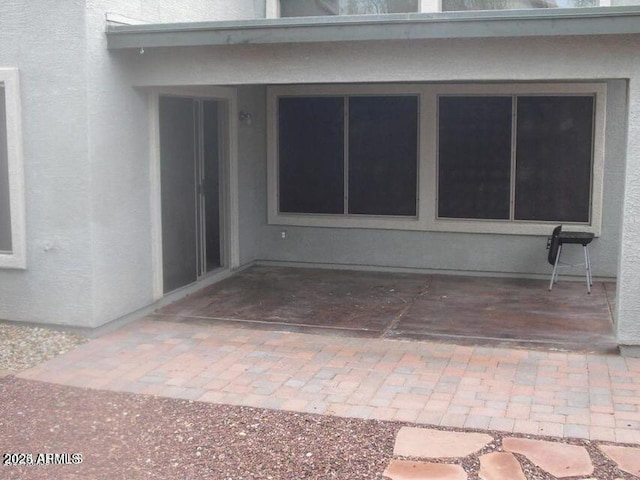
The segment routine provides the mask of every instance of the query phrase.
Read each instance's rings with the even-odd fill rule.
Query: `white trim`
[[[6,116],[9,194],[10,200],[10,216],[12,235],[12,249],[10,253],[0,251],[0,268],[26,269],[27,264],[26,255],[25,189],[23,163],[23,152],[19,74],[17,68],[0,68],[0,82],[3,86],[5,94],[5,112],[0,112]]]
[[[442,12],[442,0],[420,0],[420,7],[419,11],[423,13],[428,12]]]
[[[566,230],[577,229],[592,232],[597,235],[601,233],[604,168],[604,149],[607,87],[605,83],[555,82],[542,83],[504,83],[453,84],[415,84],[309,85],[275,86],[267,88],[267,153],[268,223],[276,225],[291,225],[316,227],[355,228],[481,233],[530,235],[548,235],[551,227],[559,222],[534,222],[436,219],[437,171],[437,96],[441,94],[487,94],[504,95],[527,94],[595,94],[596,99],[594,127],[594,162],[592,174],[591,215],[591,224],[576,224],[564,223]],[[283,214],[278,211],[277,105],[277,97],[293,95],[376,95],[400,94],[418,95],[420,99],[418,179],[419,178],[417,218],[408,218],[373,216]]]
[[[266,0],[265,5],[265,18],[271,19],[280,18],[280,0]]]
[[[237,92],[234,88],[207,86],[190,86],[188,87],[172,87],[154,88],[150,90],[149,113],[150,117],[150,178],[151,250],[153,269],[153,296],[156,301],[164,296],[163,285],[162,230],[161,199],[160,152],[159,117],[159,96],[164,95],[172,95],[197,98],[219,99],[228,103],[228,129],[225,141],[228,161],[222,169],[221,182],[223,193],[221,214],[223,225],[225,270],[236,270],[240,266],[239,249],[238,163],[237,116],[238,118]],[[204,281],[205,277],[197,283]]]
[[[137,19],[132,18],[127,16],[116,13],[110,12],[105,12],[105,21],[112,24],[123,25],[141,25],[148,24],[149,22]]]

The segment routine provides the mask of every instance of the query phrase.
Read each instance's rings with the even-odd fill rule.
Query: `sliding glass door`
[[[223,116],[226,104],[222,101],[172,96],[161,96],[159,100],[162,228],[163,276],[164,293],[169,292],[194,282],[199,278],[223,264],[221,238],[220,166],[222,153],[221,132],[224,127]]]

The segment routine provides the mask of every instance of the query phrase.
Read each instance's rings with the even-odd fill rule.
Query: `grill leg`
[[[551,291],[554,283],[557,282],[558,271],[558,267],[560,259],[560,257],[562,249],[562,245],[558,246],[558,250],[554,265],[554,267],[549,287],[549,291]]]
[[[589,254],[588,247],[586,244],[584,247],[586,278],[587,286],[587,290],[590,295],[591,291],[591,287],[593,284],[591,274],[590,258]]]

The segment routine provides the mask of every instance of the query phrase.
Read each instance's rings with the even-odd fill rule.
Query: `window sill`
[[[26,259],[24,255],[20,255],[16,253],[0,253],[0,269],[17,269],[26,270]]]
[[[410,230],[419,231],[425,229],[424,222],[420,222],[417,217],[393,217],[371,216],[339,216],[316,214],[318,215],[298,214],[270,214],[268,221],[269,225],[283,225],[309,227],[348,228],[377,229],[404,230]]]
[[[593,233],[596,237],[600,235],[600,225],[593,225],[580,223],[562,222],[555,221],[545,222],[530,222],[472,220],[466,219],[440,219],[432,221],[428,228],[429,231],[483,234],[528,235],[535,236],[546,235],[550,235],[554,227],[561,224],[563,225],[563,230],[572,231],[583,231]]]
[[[344,216],[297,214],[281,214],[270,214],[268,221],[269,225],[329,228],[371,229],[408,231],[508,235],[542,236],[550,235],[554,227],[562,224],[565,231],[581,231],[593,233],[596,237],[600,236],[601,230],[600,225],[594,225],[565,222],[529,222],[495,221],[460,219],[442,219],[427,221],[414,217]]]

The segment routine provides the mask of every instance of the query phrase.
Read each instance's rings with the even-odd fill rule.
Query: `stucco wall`
[[[90,192],[86,114],[86,68],[83,1],[54,2],[0,1],[0,65],[4,67],[18,67],[20,75],[26,197],[27,270],[0,269],[0,318],[26,321],[81,324],[92,316],[90,300],[93,285],[91,261],[90,205],[88,201]],[[59,28],[69,22],[74,28]]]
[[[494,80],[599,79],[629,75],[629,66],[607,52],[617,50],[630,54],[629,39],[566,39],[547,39],[426,42],[419,44],[394,43],[325,45],[311,45],[190,49],[187,56],[182,49],[149,51],[136,67],[136,81],[142,84],[241,83],[259,78],[273,83],[355,82],[371,80],[408,81],[454,80],[451,71],[455,67],[455,80]],[[250,194],[244,203],[253,206],[250,212],[261,223],[250,228],[247,218],[241,220],[245,226],[241,232],[244,252],[249,251],[246,244],[256,245],[256,236],[260,239],[256,249],[256,259],[268,260],[364,265],[523,274],[546,274],[550,270],[545,260],[545,238],[532,236],[488,235],[348,229],[284,227],[266,225],[266,168],[263,123],[255,120],[251,126],[242,128],[240,133],[263,143],[256,149],[250,141],[241,141],[240,164],[252,163],[254,171],[250,189],[241,189],[241,199]],[[602,236],[592,246],[594,270],[597,276],[616,277],[626,145],[626,81],[609,81],[607,120]],[[252,100],[246,107],[258,119],[264,118],[264,99],[254,91],[245,102]],[[544,55],[545,69],[538,68],[534,63]],[[578,58],[569,69],[566,60],[571,57]],[[287,239],[280,238],[282,230],[287,230]],[[257,205],[262,209],[258,218]],[[584,52],[594,52],[593,58]],[[225,64],[224,69],[214,67]]]
[[[92,263],[94,280],[93,299],[93,325],[97,326],[143,307],[153,302],[151,235],[149,149],[150,143],[147,93],[133,88],[128,71],[118,58],[107,51],[105,33],[105,12],[112,12],[150,22],[173,22],[240,19],[254,17],[265,10],[260,0],[245,0],[230,2],[223,0],[139,0],[131,3],[119,0],[93,0],[88,3],[86,22],[88,57],[92,60],[88,75],[89,160],[91,167],[91,197],[92,213],[91,234],[93,250]]]
[[[169,22],[241,19],[264,16],[264,0],[164,0],[71,0],[63,2],[0,1],[0,66],[20,68],[26,194],[27,270],[0,269],[0,319],[86,326],[97,326],[131,312],[152,302],[152,269],[150,247],[148,106],[145,94],[133,88],[127,72],[106,48],[105,13],[110,12],[150,22]]]
[[[428,269],[467,272],[492,272],[498,274],[531,275],[548,275],[551,267],[546,263],[546,237],[532,236],[497,235],[330,228],[317,228],[268,225],[266,205],[267,198],[265,137],[265,87],[240,87],[240,103],[243,109],[252,113],[254,121],[251,126],[243,126],[240,131],[240,185],[241,257],[243,264],[254,259],[271,261]],[[617,274],[624,177],[624,156],[626,149],[626,82],[621,80],[608,81],[607,121],[602,235],[591,247],[595,275],[614,278]],[[582,249],[567,247],[563,258],[581,260]],[[582,269],[576,268],[575,273],[582,275]],[[282,239],[282,231],[286,231],[286,238]]]
[[[635,77],[630,85],[630,96],[629,135],[627,153],[624,212],[623,217],[622,243],[620,259],[618,296],[617,300],[618,338],[619,342],[624,345],[640,345],[640,248],[638,240],[640,236],[640,78]],[[636,354],[640,354],[640,349],[636,349]]]
[[[268,226],[262,232],[263,241],[259,253],[259,259],[352,265],[414,268],[466,272],[486,272],[521,275],[548,274],[551,268],[546,261],[546,236],[529,236],[396,231],[382,230],[311,228]],[[594,272],[596,276],[616,277],[617,267],[621,210],[624,176],[624,158],[626,134],[626,83],[622,81],[609,82],[607,111],[606,160],[604,186],[603,227],[601,236],[591,247]],[[582,249],[567,247],[563,253],[563,259],[577,264],[582,258]],[[583,269],[575,269],[572,273],[583,274]],[[284,240],[280,234],[283,230],[287,232]]]
[[[116,0],[87,0],[88,10],[94,12],[107,12],[119,14],[134,19],[150,23],[162,23],[185,22],[235,20],[261,18],[265,17],[265,0],[134,0],[130,1]]]
[[[193,48],[185,49],[150,49],[141,61],[130,52],[118,53],[132,71],[135,84],[144,85],[334,83],[421,81],[504,81],[630,79],[628,102],[625,98],[625,82],[609,83],[602,238],[591,247],[595,274],[603,276],[616,276],[616,258],[620,266],[617,307],[618,337],[622,344],[640,344],[640,255],[636,239],[640,237],[640,196],[637,192],[640,184],[640,67],[636,59],[640,47],[640,36],[596,36],[590,37],[510,38],[475,40],[437,40],[417,42],[382,42]],[[263,216],[260,224],[240,231],[260,238],[256,255],[258,259],[397,266],[531,273],[549,273],[544,261],[544,237],[529,237],[331,229],[291,228],[265,225]],[[263,155],[252,157],[254,149],[246,149],[240,161],[255,165],[252,196],[265,195],[265,186],[259,181],[266,176],[266,163]],[[621,216],[624,208],[625,226],[621,233]],[[287,238],[283,240],[279,233],[287,229]],[[255,111],[260,112],[260,102],[255,102]]]
[[[238,134],[239,215],[240,227],[240,265],[248,264],[259,258],[264,244],[267,209],[266,202],[266,133],[265,129],[266,115],[266,86],[244,86],[238,88],[238,103],[240,111],[249,112],[252,116],[251,125],[240,124]]]

